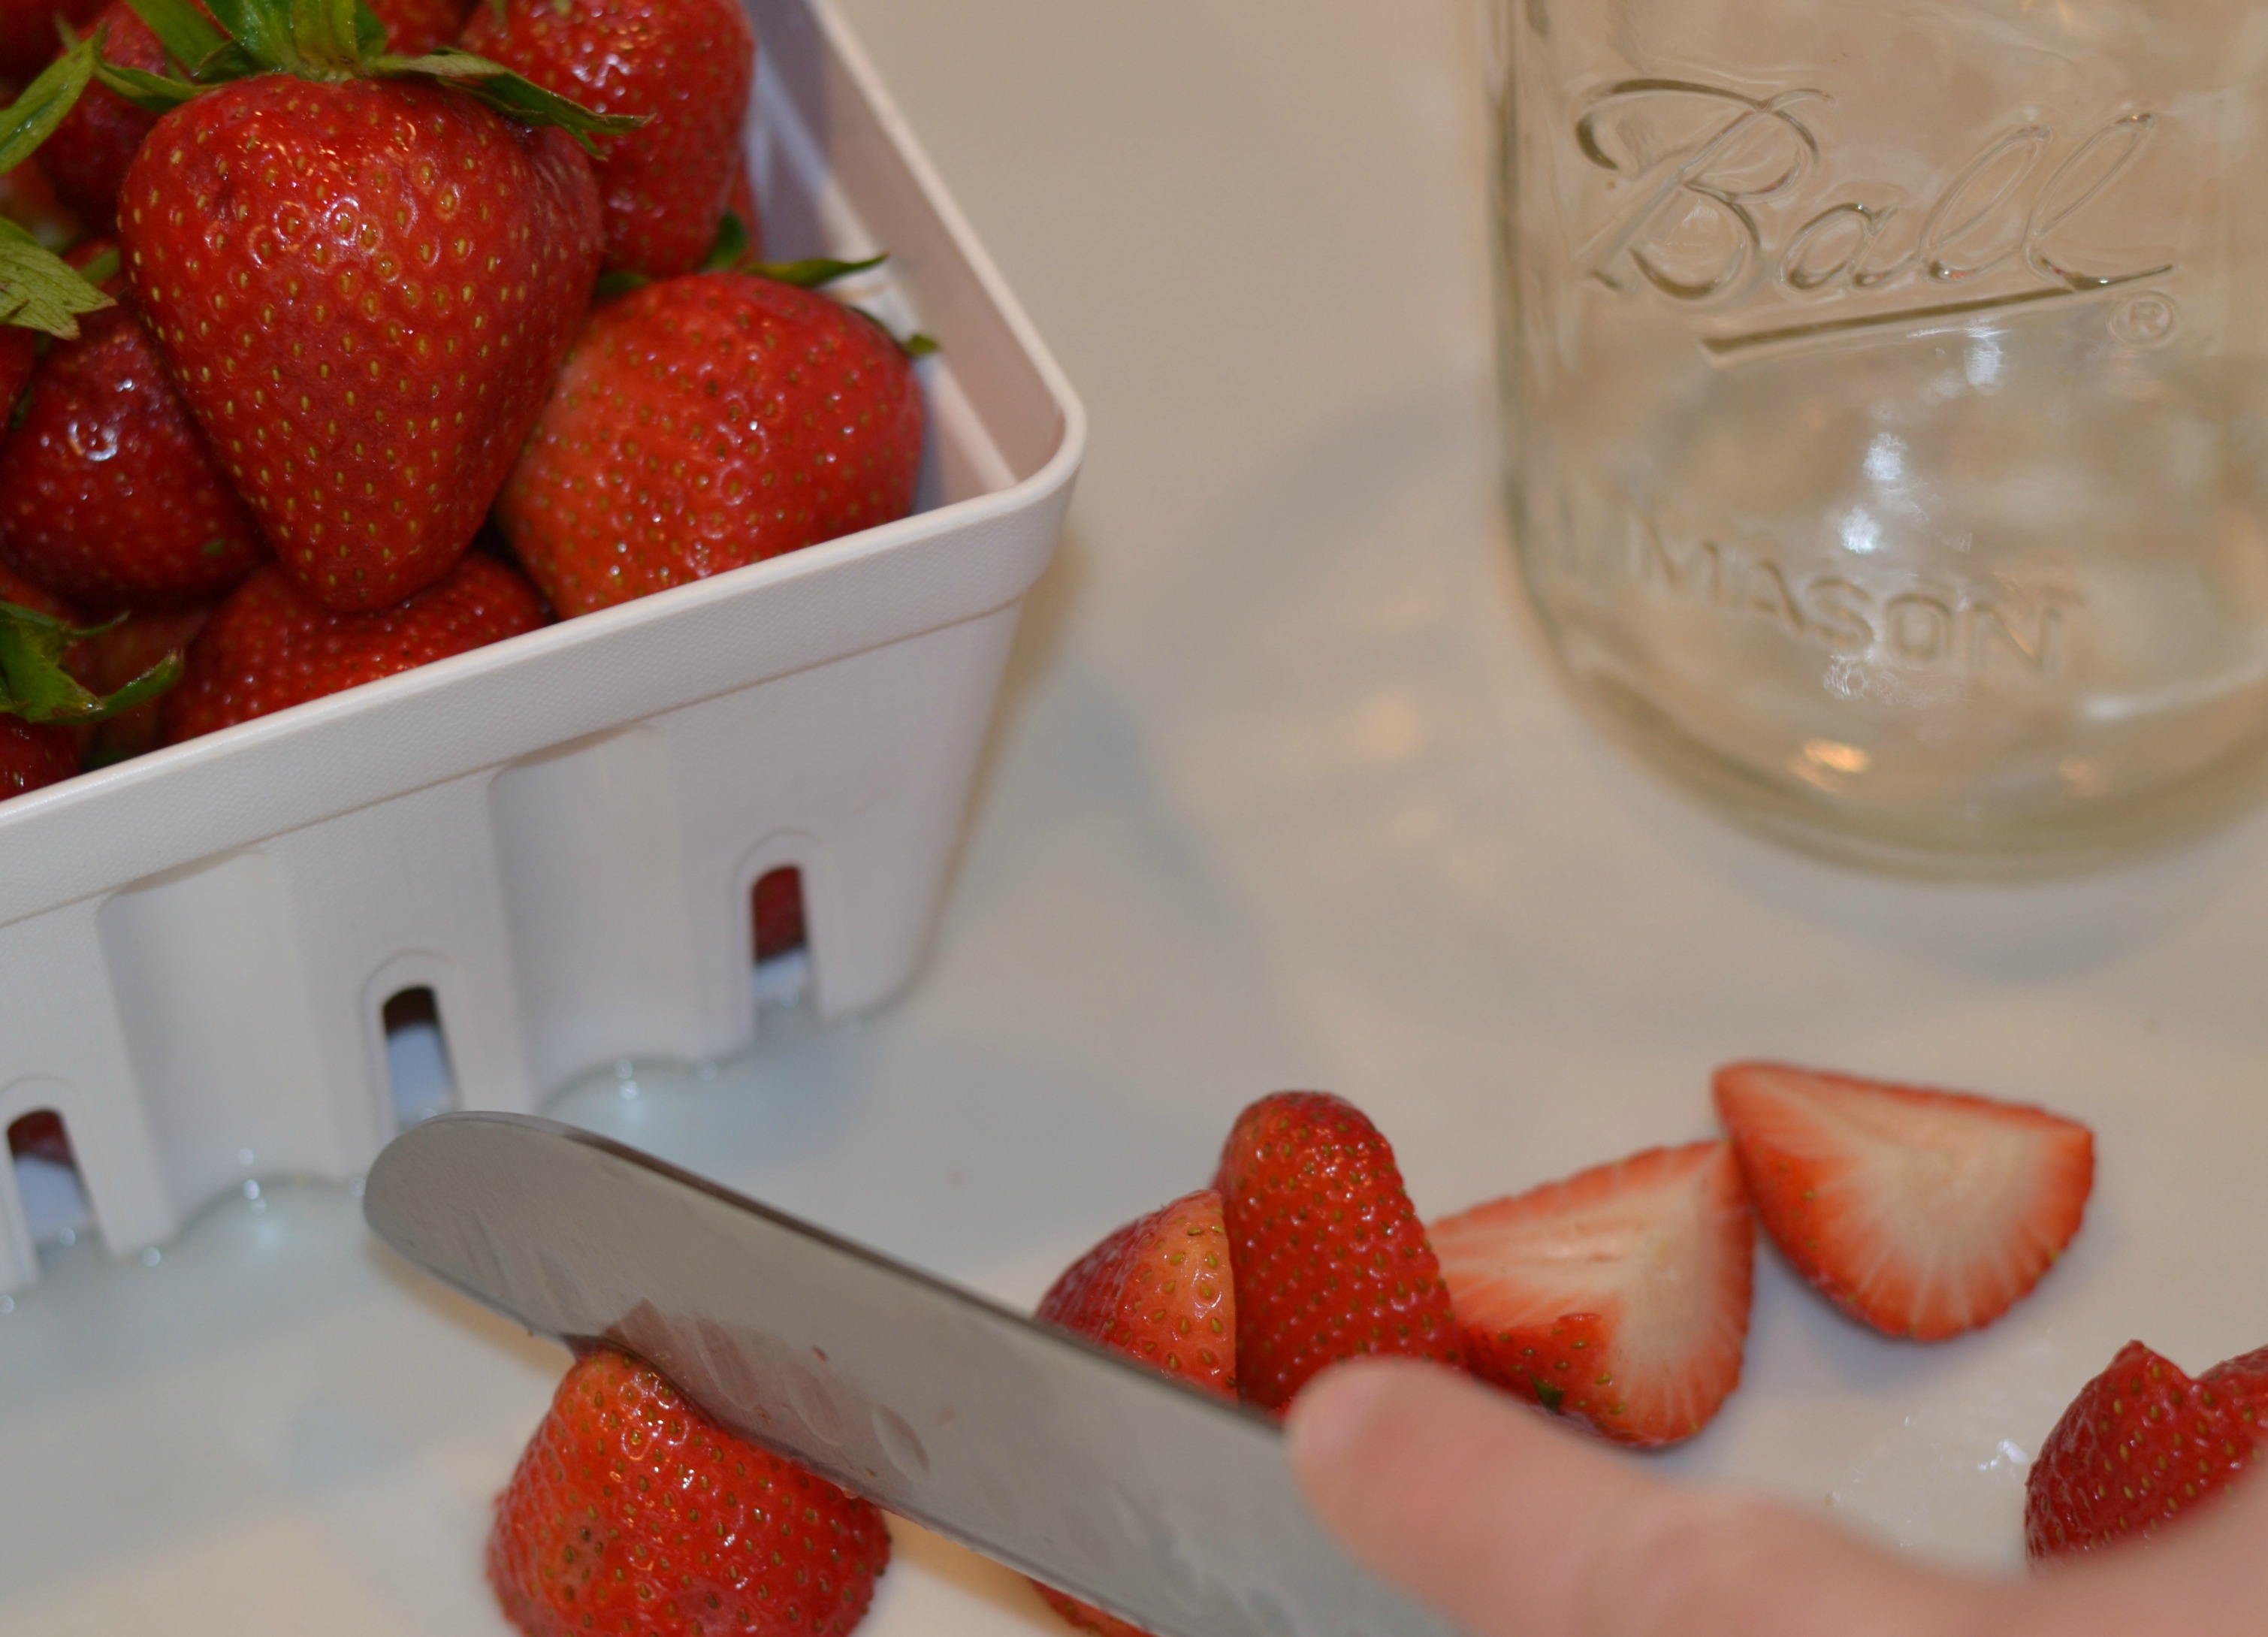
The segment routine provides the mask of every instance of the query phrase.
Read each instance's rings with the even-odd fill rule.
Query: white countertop
[[[1925,888],[1841,874],[1748,841],[1653,783],[1579,726],[1523,620],[1495,506],[1477,28],[1470,0],[1403,4],[850,0],[846,9],[917,131],[1091,409],[1094,444],[1063,551],[1030,603],[936,950],[911,992],[885,1012],[826,1031],[788,1015],[754,1054],[707,1077],[640,1065],[632,1095],[603,1073],[559,1109],[850,1235],[1020,1302],[1113,1225],[1204,1180],[1235,1109],[1279,1086],[1335,1088],[1373,1112],[1428,1215],[1710,1128],[1707,1072],[1727,1058],[1766,1054],[2044,1101],[2096,1126],[2102,1180],[2082,1237],[2035,1297],[1984,1334],[1936,1348],[1891,1346],[1845,1324],[1763,1257],[1745,1386],[1704,1437],[1657,1465],[1766,1486],[1925,1550],[1987,1564],[2017,1560],[2022,1464],[2076,1386],[2136,1335],[2194,1370],[2268,1340],[2268,816],[2179,857],[2074,884],[2004,889]],[[0,1321],[0,1635],[501,1637],[477,1568],[485,1515],[564,1360],[423,1284],[371,1247],[343,1190],[274,1187],[217,1208],[149,1267],[70,1248]],[[909,1530],[871,1626],[874,1637],[987,1637],[1058,1627],[1014,1577]]]

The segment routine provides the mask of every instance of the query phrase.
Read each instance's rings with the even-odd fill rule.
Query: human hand
[[[2268,1627],[2268,1483],[2252,1483],[2186,1526],[2138,1549],[2110,1552],[2020,1581],[1959,1574],[1903,1557],[1786,1503],[1655,1479],[1636,1461],[1548,1423],[1533,1412],[1437,1367],[1368,1359],[1341,1366],[1313,1382],[1292,1405],[1288,1427],[1294,1471],[1317,1515],[1360,1562],[1442,1611],[1472,1637],[2256,1637]]]

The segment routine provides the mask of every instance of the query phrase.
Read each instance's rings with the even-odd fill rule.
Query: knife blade
[[[792,1457],[880,1505],[1166,1637],[1454,1637],[1446,1622],[1353,1564],[1324,1535],[1295,1491],[1278,1425],[1259,1412],[1220,1401],[977,1295],[611,1140],[545,1119],[497,1113],[454,1113],[410,1127],[382,1151],[365,1180],[364,1214],[375,1234],[416,1265],[530,1330],[577,1346],[608,1345],[646,1359],[729,1429]]]

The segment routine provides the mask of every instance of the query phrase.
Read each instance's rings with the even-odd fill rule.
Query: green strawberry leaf
[[[171,654],[107,697],[94,695],[63,668],[63,655],[70,644],[109,627],[83,628],[23,607],[0,600],[0,710],[33,722],[85,723],[98,721],[151,700],[178,682],[183,666],[180,654]]]
[[[814,289],[840,278],[880,266],[887,260],[887,254],[853,262],[823,258],[813,258],[784,262],[760,263],[750,269],[760,276],[806,289]]]
[[[0,173],[10,171],[31,155],[55,129],[81,95],[93,74],[98,51],[98,40],[90,37],[75,42],[37,76],[11,106],[0,113]]]
[[[1530,1376],[1531,1383],[1543,1407],[1555,1414],[1560,1412],[1565,1396],[1564,1389],[1537,1377]]]
[[[609,269],[600,273],[594,285],[593,301],[609,301],[630,293],[649,284],[653,281],[646,275],[628,269]]]
[[[698,270],[706,271],[736,270],[743,264],[750,247],[750,236],[747,226],[737,213],[728,210],[723,215],[711,248]]]
[[[601,114],[542,88],[502,65],[459,48],[446,46],[416,59],[385,55],[365,63],[366,71],[382,76],[429,77],[462,89],[500,114],[533,126],[554,126],[565,129],[591,153],[600,151],[595,138],[633,131],[646,122],[645,116]]]
[[[114,244],[96,254],[75,269],[83,279],[98,289],[118,276],[122,267],[122,254]]]
[[[162,114],[197,95],[203,87],[177,78],[103,62],[98,64],[95,77],[107,88],[123,99],[151,112]]]
[[[326,0],[208,0],[209,9],[226,36],[259,67],[295,72],[306,65],[298,48],[298,29],[294,14],[303,8],[320,8]]]
[[[941,343],[924,332],[914,331],[899,342],[902,350],[910,358],[917,358],[932,355],[941,350]]]
[[[13,222],[0,218],[0,321],[68,339],[78,336],[77,315],[113,306],[113,300]]]
[[[132,11],[157,38],[170,58],[194,77],[199,77],[209,63],[232,51],[242,54],[231,37],[218,29],[193,0],[128,0]]]

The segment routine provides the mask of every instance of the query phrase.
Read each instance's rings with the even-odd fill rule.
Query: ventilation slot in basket
[[[436,995],[430,986],[418,986],[401,991],[387,1000],[381,1013],[396,1130],[401,1130],[456,1106],[456,1085]]]
[[[799,1004],[808,992],[810,972],[807,934],[800,871],[794,866],[772,868],[756,881],[751,896],[752,945],[755,964],[755,987],[760,1004],[790,1006]]]
[[[28,1112],[9,1125],[7,1137],[15,1184],[33,1243],[71,1244],[92,1225],[90,1206],[62,1118],[54,1110]]]

